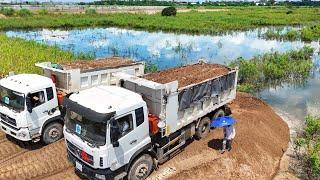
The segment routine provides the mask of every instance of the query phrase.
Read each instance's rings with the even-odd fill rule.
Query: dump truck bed
[[[100,85],[118,85],[118,79],[112,75],[115,73],[121,72],[135,76],[142,76],[144,73],[144,68],[145,66],[143,62],[136,62],[131,60],[119,58],[105,58],[107,59],[92,60],[80,61],[76,61],[60,64],[54,64],[49,62],[37,63],[36,66],[42,68],[44,76],[55,79],[57,88],[67,93],[75,92],[92,87]]]
[[[236,96],[237,69],[232,69],[222,65],[201,63],[180,67],[145,75],[140,78],[120,73],[115,75],[123,80],[123,87],[138,93],[142,95],[143,98],[146,102],[150,113],[156,115],[166,125],[164,131],[166,136],[171,134],[213,111],[232,101]]]
[[[63,68],[63,70],[65,70],[80,69],[82,73],[83,72],[92,70],[95,71],[101,69],[112,69],[117,68],[130,66],[139,64],[139,63],[129,59],[125,59],[118,57],[113,57],[109,58],[93,60],[87,60],[75,61],[63,63],[61,63],[61,65]]]
[[[174,81],[178,81],[178,88],[181,88],[186,87],[190,85],[199,83],[208,79],[216,77],[223,75],[228,74],[230,70],[229,68],[223,65],[218,64],[198,63],[196,64],[179,67],[157,72],[144,75],[143,78],[162,84],[165,84]]]

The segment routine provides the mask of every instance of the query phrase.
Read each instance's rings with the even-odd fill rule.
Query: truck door
[[[28,97],[30,98],[30,104],[32,108],[32,112],[27,114],[29,120],[29,124],[30,122],[32,127],[31,132],[32,134],[30,135],[33,135],[39,132],[43,122],[47,119],[48,113],[47,109],[48,110],[46,100],[45,92],[44,90],[40,90],[35,92],[29,93]]]
[[[142,146],[144,146],[143,141],[143,139],[148,138],[149,138],[149,131],[147,123],[143,123],[144,120],[137,121],[139,122],[138,126],[137,128],[136,114],[137,110],[124,115],[118,118],[117,119],[119,123],[120,127],[121,134],[119,140],[118,139],[119,145],[119,147],[113,147],[111,143],[108,143],[108,166],[109,164],[111,170],[115,170],[127,164],[130,160],[134,153],[138,151],[141,147]],[[145,118],[143,114],[143,108],[139,108],[141,109],[142,116],[138,116],[143,119]],[[140,130],[140,128],[144,128],[139,124],[143,124],[141,123],[146,124],[146,128]]]
[[[108,148],[109,152],[108,155],[109,163],[111,170],[115,170],[126,164],[129,160],[128,158],[132,156],[133,152],[133,149],[137,142],[137,138],[135,134],[135,130],[133,132],[135,125],[133,120],[134,116],[131,111],[130,113],[124,115],[116,119],[119,122],[121,135],[120,136],[118,141],[119,143],[119,147],[114,147],[109,142],[109,146]]]

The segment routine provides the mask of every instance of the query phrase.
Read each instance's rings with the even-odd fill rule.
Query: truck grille
[[[82,152],[83,151],[68,141],[67,142],[67,146],[71,153],[75,155],[78,159],[82,159],[83,161],[81,154]],[[92,165],[93,165],[93,156],[89,154],[87,154],[89,159],[89,163],[88,161],[84,161],[86,162]]]
[[[2,113],[0,113],[0,117],[1,121],[2,121],[9,124],[10,125],[12,125],[16,127],[17,126],[16,121],[15,119],[11,118],[8,116]]]

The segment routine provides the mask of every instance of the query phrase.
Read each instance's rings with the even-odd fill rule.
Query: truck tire
[[[210,131],[210,124],[211,122],[209,117],[205,117],[202,119],[201,120],[197,129],[196,130],[196,134],[195,132],[196,139],[200,140],[201,139],[207,136]]]
[[[61,123],[57,122],[53,122],[47,125],[46,125],[43,131],[42,137],[42,141],[46,144],[50,144],[57,141],[63,137],[63,125]]]
[[[145,179],[149,176],[153,169],[153,161],[151,156],[147,154],[145,154],[143,155],[134,161],[134,162],[131,166],[128,173],[128,180],[138,180]]]
[[[213,117],[213,119],[220,117],[226,116],[225,115],[225,111],[222,109],[220,109],[216,112],[215,113]]]

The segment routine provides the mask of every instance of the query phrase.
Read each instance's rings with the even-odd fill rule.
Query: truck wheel
[[[197,139],[200,140],[202,138],[206,137],[208,134],[210,130],[210,118],[206,117],[201,120],[199,125],[197,129],[195,134]]]
[[[216,118],[225,116],[225,111],[222,109],[220,109],[214,114],[213,119],[215,119]]]
[[[137,180],[146,179],[149,175],[153,169],[153,161],[151,156],[147,154],[144,154],[136,160],[135,160],[130,169],[128,175],[128,180]]]
[[[57,122],[53,122],[53,123],[48,124],[43,131],[42,137],[42,141],[46,144],[50,144],[57,141],[62,138],[63,134],[63,128],[62,124]]]

